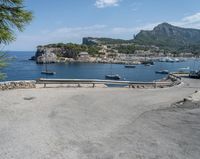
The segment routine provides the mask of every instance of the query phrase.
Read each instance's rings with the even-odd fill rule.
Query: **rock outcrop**
[[[57,60],[57,56],[54,52],[54,49],[42,47],[38,47],[37,50],[35,57],[35,59],[38,64],[51,63],[55,63]]]
[[[73,46],[69,46],[64,47],[58,45],[60,44],[49,44],[51,45],[42,46],[38,46],[37,49],[35,56],[36,62],[41,64],[44,63],[53,63],[57,62],[58,57],[73,59],[77,59],[79,52],[83,50],[76,49],[75,46],[73,49]]]

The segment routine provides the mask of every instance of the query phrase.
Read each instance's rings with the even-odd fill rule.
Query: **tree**
[[[24,0],[0,0],[0,45],[8,44],[14,40],[15,40],[15,32],[16,30],[21,31],[23,31],[26,24],[28,24],[32,19],[32,13],[29,11],[25,10],[24,5]],[[1,54],[0,57],[0,68],[4,66],[5,66],[5,58],[4,54]]]

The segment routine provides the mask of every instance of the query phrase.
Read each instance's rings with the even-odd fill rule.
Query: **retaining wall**
[[[4,90],[17,89],[25,89],[36,88],[36,81],[8,81],[4,82],[0,82],[0,90]]]

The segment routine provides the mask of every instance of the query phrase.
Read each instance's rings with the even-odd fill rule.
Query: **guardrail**
[[[180,80],[183,79],[179,76],[174,75],[174,73],[171,73],[167,76],[170,78],[172,78],[176,80]]]
[[[91,84],[94,88],[96,84],[100,84],[109,85],[109,84],[116,85],[126,85],[130,88],[139,88],[154,87],[154,88],[158,87],[162,87],[173,86],[173,83],[171,82],[143,82],[127,81],[123,81],[107,80],[89,79],[49,79],[41,78],[36,81],[38,85],[39,84],[44,84],[44,86],[45,88],[47,84],[78,84],[79,88],[81,84]]]

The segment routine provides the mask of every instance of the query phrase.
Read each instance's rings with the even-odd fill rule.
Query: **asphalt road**
[[[4,91],[0,92],[0,158],[5,159],[161,159],[199,159],[200,153],[200,110],[198,101],[194,102],[187,102],[180,105],[173,105],[177,102],[190,95],[200,88],[200,80],[194,80],[184,79],[184,84],[171,88],[145,90],[141,89],[115,88],[54,88],[38,89],[18,90]]]

